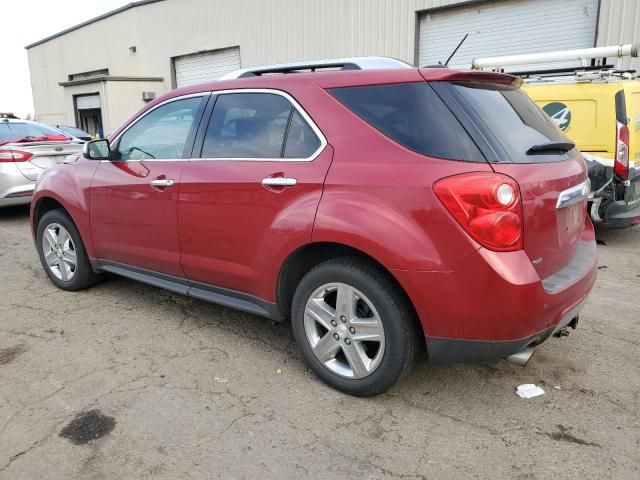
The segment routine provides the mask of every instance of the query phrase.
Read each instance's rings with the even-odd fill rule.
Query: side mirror
[[[111,151],[109,141],[106,139],[93,140],[95,141],[86,142],[83,147],[83,154],[85,158],[93,160],[109,160],[111,157]]]

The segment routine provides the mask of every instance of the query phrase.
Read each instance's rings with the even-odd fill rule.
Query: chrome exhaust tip
[[[534,348],[528,347],[514,354],[505,357],[505,360],[516,365],[523,367],[527,365],[533,354],[535,350]]]

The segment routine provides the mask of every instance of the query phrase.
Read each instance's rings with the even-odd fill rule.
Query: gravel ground
[[[600,273],[597,285],[581,317],[579,328],[567,338],[549,340],[524,369],[502,361],[494,366],[433,367],[421,358],[412,373],[387,394],[368,399],[353,398],[329,389],[302,365],[289,327],[113,276],[87,292],[67,293],[56,289],[43,273],[31,240],[26,208],[0,209],[0,479],[224,478],[490,478],[494,479],[593,478],[640,478],[640,326],[638,294],[640,287],[640,229],[599,233]],[[533,382],[545,388],[546,395],[524,401],[514,394],[516,385]]]

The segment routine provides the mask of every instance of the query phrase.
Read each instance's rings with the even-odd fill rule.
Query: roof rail
[[[282,74],[297,73],[307,71],[315,71],[323,69],[354,70],[391,69],[415,68],[411,65],[395,58],[370,56],[371,57],[358,57],[316,60],[254,67],[237,70],[223,76],[219,80],[224,80],[258,76],[272,74]]]

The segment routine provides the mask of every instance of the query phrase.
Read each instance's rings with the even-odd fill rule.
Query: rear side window
[[[484,162],[484,157],[470,136],[448,108],[427,82],[335,88],[330,91],[337,99],[352,111],[387,136],[404,146],[416,152],[430,156],[448,159]]]
[[[289,127],[284,154],[284,158],[306,158],[312,155],[320,146],[320,141],[306,121],[302,117],[299,112],[294,110]]]
[[[491,132],[506,151],[511,161],[517,163],[533,163],[563,160],[578,153],[575,149],[569,152],[550,151],[543,154],[526,154],[532,147],[555,142],[567,142],[559,128],[523,91],[516,87],[479,83],[456,83],[449,84],[457,98],[461,100],[466,109],[470,109],[477,114],[477,123],[484,123],[484,127]]]
[[[217,99],[211,119],[207,128],[201,156],[205,158],[240,159],[265,158],[296,158],[303,159],[308,158],[319,148],[321,143],[318,137],[289,100],[279,94],[263,93],[231,93],[221,95]]]

